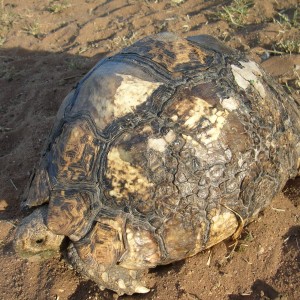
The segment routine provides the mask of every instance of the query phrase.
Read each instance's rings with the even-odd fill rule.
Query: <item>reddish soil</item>
[[[207,1],[203,0],[171,1],[113,0],[109,1],[81,0],[68,1],[0,0],[0,216],[0,264],[1,268],[0,299],[6,300],[15,299],[53,299],[60,300],[113,299],[117,297],[110,291],[100,291],[96,285],[71,269],[62,256],[43,262],[28,262],[17,257],[12,246],[15,227],[25,214],[20,209],[20,199],[34,166],[38,161],[40,152],[61,102],[76,83],[98,60],[106,55],[110,55],[144,36],[163,31],[171,31],[183,36],[205,33],[212,34],[233,47],[247,52],[281,83],[300,104],[300,18],[300,8],[297,0],[254,0],[248,11],[242,18],[243,26],[237,26],[238,15],[229,20],[219,19],[225,5],[230,5],[231,1]],[[121,299],[174,299],[189,300],[228,299],[232,300],[265,299],[300,299],[300,178],[288,183],[285,189],[259,217],[245,229],[234,253],[230,249],[231,241],[223,242],[209,250],[180,262],[152,270],[150,274],[152,286],[151,292],[146,295],[122,296]],[[288,41],[296,43],[296,48],[287,48]]]

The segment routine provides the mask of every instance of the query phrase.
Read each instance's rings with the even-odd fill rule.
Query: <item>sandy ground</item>
[[[110,55],[144,36],[163,31],[172,31],[184,36],[203,33],[213,34],[231,46],[247,52],[281,83],[300,104],[300,9],[296,0],[267,0],[243,1],[251,4],[249,8],[236,13],[232,7],[223,9],[232,1],[179,1],[110,0],[105,1],[81,0],[68,1],[0,0],[0,204],[0,264],[1,268],[0,299],[53,299],[60,300],[113,299],[117,296],[108,291],[101,292],[96,285],[71,269],[63,258],[59,257],[43,262],[29,262],[22,260],[15,255],[12,244],[15,226],[25,214],[19,208],[20,198],[39,155],[61,101],[81,77],[103,56]],[[271,206],[262,213],[259,218],[245,229],[235,251],[230,253],[231,241],[224,242],[205,252],[180,262],[153,270],[150,274],[152,285],[151,293],[144,295],[124,296],[120,299],[182,299],[186,300],[233,299],[300,299],[300,178],[288,183],[283,192],[276,197]]]

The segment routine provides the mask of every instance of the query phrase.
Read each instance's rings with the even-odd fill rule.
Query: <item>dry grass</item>
[[[273,21],[280,25],[280,29],[279,34],[280,37],[278,42],[273,46],[274,50],[280,54],[289,53],[289,54],[293,53],[300,54],[300,36],[299,32],[300,28],[300,8],[296,7],[292,13],[288,14],[284,11],[277,14]],[[288,32],[292,32],[292,34],[287,34]]]
[[[299,39],[295,38],[296,39],[283,39],[276,43],[275,48],[276,49],[281,52],[286,53],[292,54],[293,53],[300,54],[300,37]]]
[[[116,37],[112,39],[108,39],[106,43],[105,44],[106,49],[109,51],[113,51],[118,50],[131,45],[132,44],[139,38],[136,33],[134,33],[129,36],[131,37],[125,36],[116,36]],[[86,52],[90,50],[90,49],[97,48],[99,47],[99,43],[95,41],[91,41],[80,47],[77,54],[81,54]]]
[[[85,68],[85,63],[83,59],[79,58],[74,58],[70,59],[66,61],[66,65],[69,70],[80,70]]]
[[[136,33],[133,33],[130,37],[124,36],[118,36],[111,40],[110,39],[108,46],[110,51],[111,50],[120,49],[126,47],[127,47],[134,43],[138,38],[136,35]]]
[[[41,36],[42,34],[40,27],[40,25],[36,20],[35,22],[29,23],[28,23],[23,27],[23,31],[29,35],[33,36],[37,38]]]
[[[70,5],[68,1],[61,1],[55,0],[50,2],[49,6],[46,7],[46,10],[52,13],[56,14],[61,13],[68,8],[71,7],[71,3]]]
[[[276,18],[274,18],[274,22],[280,24],[281,27],[285,29],[298,28],[300,28],[300,8],[296,8],[293,13],[291,17],[287,14],[283,12],[280,12],[278,13]]]
[[[6,40],[6,36],[12,27],[14,23],[18,17],[19,16],[15,14],[11,11],[10,6],[8,6],[4,5],[4,1],[2,0],[0,0],[0,46],[3,45]]]
[[[253,1],[251,0],[235,0],[231,3],[232,4],[227,6],[223,6],[221,11],[216,14],[218,18],[224,20],[233,26],[240,27],[244,25],[245,21],[249,8],[253,5]]]

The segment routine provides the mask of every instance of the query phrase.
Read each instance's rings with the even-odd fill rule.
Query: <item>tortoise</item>
[[[170,32],[144,38],[113,56],[103,59],[79,82],[62,103],[39,164],[30,180],[28,194],[22,205],[35,210],[23,220],[16,231],[15,247],[20,256],[48,258],[67,248],[68,258],[77,270],[96,282],[101,289],[108,288],[120,294],[147,293],[149,289],[144,282],[146,273],[150,268],[171,263],[196,254],[235,234],[263,210],[289,179],[299,174],[300,134],[299,109],[297,103],[254,62],[244,54],[230,48],[212,36],[202,35],[181,38]]]

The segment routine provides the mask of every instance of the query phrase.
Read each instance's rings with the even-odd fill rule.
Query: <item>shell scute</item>
[[[77,241],[83,237],[91,228],[94,220],[101,206],[98,193],[97,191],[79,190],[66,189],[68,190],[52,191],[48,210],[47,221],[47,225],[49,229],[57,234],[62,235],[69,236],[71,240]]]
[[[97,140],[96,136],[87,120],[83,119],[78,119],[64,125],[61,133],[52,146],[52,158],[49,163],[49,167],[51,174],[55,179],[52,178],[52,181],[59,182],[60,184],[64,183],[87,182],[96,182],[96,176],[95,172],[97,168],[97,163],[98,155],[101,149],[101,144],[99,140]]]
[[[124,252],[124,243],[122,234],[124,226],[126,219],[121,216],[114,216],[114,218],[106,217],[102,215],[100,220],[94,224],[92,229],[85,237],[75,244],[76,249],[81,259],[89,263],[92,270],[94,268],[101,270],[102,272],[111,266],[117,263],[117,261]]]
[[[170,72],[180,77],[182,73],[188,73],[198,69],[207,68],[213,61],[213,54],[206,50],[194,46],[186,40],[178,38],[171,34],[166,33],[159,36],[145,38],[141,41],[136,43],[128,48],[123,50],[121,53],[132,53],[136,52],[140,56],[145,57],[162,66]]]

